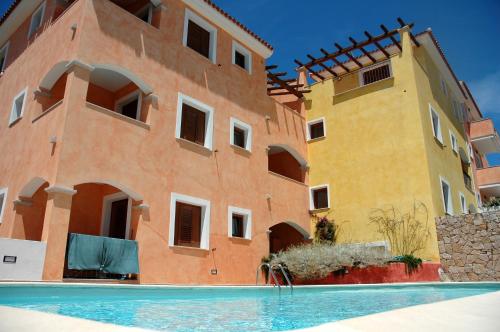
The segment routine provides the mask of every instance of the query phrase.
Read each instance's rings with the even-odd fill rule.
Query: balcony
[[[470,133],[471,141],[474,146],[480,154],[486,154],[491,153],[500,152],[500,140],[497,132],[494,127],[493,121],[490,119],[484,119],[484,120],[472,122],[470,126]]]
[[[482,196],[495,197],[500,197],[500,166],[493,166],[495,167],[490,167],[477,170],[477,184],[480,190]]]

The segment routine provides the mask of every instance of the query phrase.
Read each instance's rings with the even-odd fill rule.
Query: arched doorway
[[[138,214],[133,213],[132,206],[138,203],[133,197],[137,198],[137,194],[130,192],[120,185],[116,186],[110,185],[111,181],[89,182],[74,186],[76,193],[72,200],[68,231],[69,235],[64,273],[64,278],[105,279],[137,279],[136,274],[101,271],[96,261],[100,259],[92,256],[86,252],[95,252],[95,256],[108,255],[104,260],[124,261],[134,260],[138,257],[129,257],[129,253],[135,254],[128,249],[135,239],[139,218]],[[118,246],[122,246],[126,250],[121,252],[114,249]]]
[[[281,251],[285,250],[291,246],[298,245],[311,242],[309,235],[305,230],[296,224],[292,222],[283,222],[270,227],[269,244],[270,253],[277,253]]]

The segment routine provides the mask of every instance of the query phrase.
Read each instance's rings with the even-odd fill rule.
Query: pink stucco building
[[[272,47],[210,2],[202,0],[127,1],[123,0],[18,0],[1,20],[0,35],[2,74],[0,78],[0,153],[0,192],[3,201],[0,230],[3,248],[16,247],[17,273],[23,274],[30,259],[37,260],[43,281],[79,276],[66,267],[67,239],[69,233],[116,237],[138,241],[140,271],[136,278],[142,283],[182,283],[225,284],[252,283],[261,258],[293,241],[308,239],[309,226],[305,127],[302,104],[292,97],[278,102],[267,94],[266,60],[273,52]],[[25,248],[38,245],[32,252]]]

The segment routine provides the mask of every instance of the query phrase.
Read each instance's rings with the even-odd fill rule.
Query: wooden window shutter
[[[196,124],[196,131],[195,142],[201,145],[205,145],[205,132],[206,114],[205,112],[197,111]]]
[[[187,46],[191,48],[209,59],[210,57],[209,51],[210,47],[210,32],[204,29],[192,21],[189,21],[188,25],[188,29]]]
[[[314,206],[315,209],[326,208],[328,207],[328,199],[327,188],[320,188],[322,189],[318,189],[314,190],[313,194]]]
[[[183,103],[182,111],[181,130],[181,138],[194,142],[203,146],[205,142],[205,127],[206,115],[205,113]]]
[[[175,231],[174,244],[182,246],[199,247],[201,238],[201,207],[178,202],[176,204]]]

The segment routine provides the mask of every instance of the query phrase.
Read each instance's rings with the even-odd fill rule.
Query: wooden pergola
[[[303,94],[311,91],[309,90],[305,90],[301,89],[305,84],[299,84],[296,79],[288,79],[283,77],[287,75],[287,72],[270,72],[278,67],[275,65],[270,65],[265,68],[267,72],[267,85],[268,83],[267,91],[269,96],[294,95],[298,98],[303,98]]]
[[[390,48],[395,47],[397,52],[402,50],[401,42],[399,39],[399,29],[406,26],[413,27],[414,23],[405,23],[402,18],[397,18],[400,27],[390,30],[384,25],[380,25],[382,33],[375,36],[364,30],[366,39],[362,41],[358,41],[351,37],[349,39],[351,45],[344,47],[337,43],[333,43],[337,51],[330,52],[322,48],[320,50],[323,56],[315,57],[310,54],[306,55],[309,61],[304,63],[296,59],[294,62],[301,68],[305,68],[310,74],[311,78],[321,81],[332,76],[336,78],[368,66],[387,60],[391,55]],[[410,36],[413,43],[418,47],[421,45],[410,31]]]

